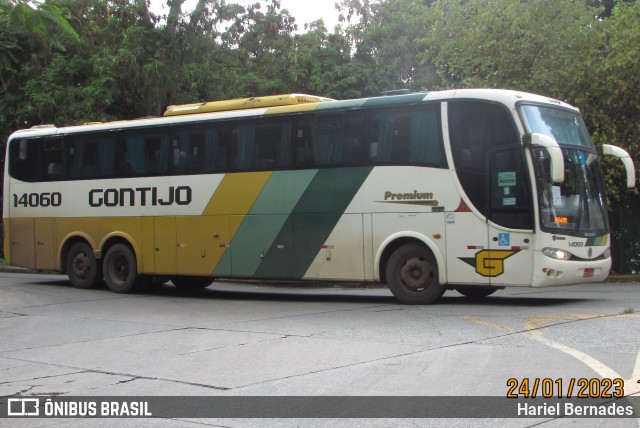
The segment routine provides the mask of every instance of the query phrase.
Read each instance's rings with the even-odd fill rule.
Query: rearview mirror
[[[636,183],[635,168],[633,161],[627,151],[619,147],[611,145],[603,144],[603,148],[602,151],[603,155],[608,155],[613,156],[619,158],[622,162],[624,164],[627,176],[627,188],[634,188]]]
[[[564,183],[564,173],[565,169],[564,164],[564,159],[561,148],[555,140],[546,135],[538,133],[531,133],[529,137],[532,146],[545,148],[549,154],[551,163],[551,178],[553,183]]]

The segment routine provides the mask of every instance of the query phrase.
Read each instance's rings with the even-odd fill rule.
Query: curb
[[[4,266],[0,266],[0,272],[7,273],[37,273],[39,272],[31,269],[30,269],[12,266],[10,265],[6,265]]]

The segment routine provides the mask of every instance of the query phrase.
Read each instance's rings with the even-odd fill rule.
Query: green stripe
[[[372,166],[348,168],[322,169],[316,174],[283,226],[273,244],[291,245],[290,250],[272,247],[264,257],[255,274],[258,277],[302,278],[320,250],[320,246],[324,244],[351,201],[372,170]],[[293,254],[293,267],[290,261]]]
[[[288,218],[303,194],[318,171],[314,170],[290,171],[275,172],[269,180],[251,208],[231,243],[231,252],[227,251],[224,257],[231,256],[232,276],[253,277],[263,258],[273,245],[284,245],[280,252],[288,250],[292,242],[281,243],[276,240]]]
[[[339,109],[363,107],[369,107],[393,105],[410,104],[422,102],[427,95],[427,93],[415,93],[406,95],[388,96],[338,101],[325,102],[318,104],[317,109],[319,111],[324,110]]]
[[[425,93],[416,93],[412,94],[371,98],[363,104],[368,107],[375,106],[393,105],[400,104],[411,104],[423,101],[423,99],[428,95]]]

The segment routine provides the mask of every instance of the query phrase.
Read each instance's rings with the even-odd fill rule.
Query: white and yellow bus
[[[65,272],[77,288],[92,288],[104,280],[111,291],[127,293],[152,278],[170,278],[177,287],[204,288],[218,278],[349,281],[386,283],[400,301],[411,304],[431,304],[449,288],[471,297],[484,297],[505,286],[541,287],[601,281],[607,277],[611,266],[609,225],[599,158],[604,154],[616,155],[626,164],[628,186],[635,186],[634,165],[626,151],[612,146],[595,147],[577,108],[547,97],[506,90],[457,90],[340,101],[302,95],[285,95],[169,107],[164,117],[59,128],[46,125],[16,132],[8,139],[4,177],[4,204],[5,256],[12,265]]]

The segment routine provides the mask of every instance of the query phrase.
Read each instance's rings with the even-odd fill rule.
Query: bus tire
[[[139,276],[137,272],[137,265],[135,255],[130,247],[125,244],[114,244],[107,252],[105,256],[103,266],[105,281],[110,290],[117,293],[128,293],[135,290],[139,282]]]
[[[209,286],[213,283],[215,279],[211,277],[201,276],[176,276],[171,278],[171,282],[178,288],[184,290],[196,290],[205,288]]]
[[[101,265],[95,257],[92,249],[90,245],[84,242],[77,242],[71,246],[66,258],[66,272],[73,286],[82,289],[88,289],[97,287],[102,280],[102,272]]]
[[[486,297],[496,292],[498,289],[497,287],[483,286],[456,286],[455,289],[457,291],[461,294],[469,298],[474,299],[481,299]]]
[[[386,266],[386,277],[389,288],[396,298],[404,304],[429,304],[434,302],[442,296],[446,289],[439,281],[438,268],[434,255],[425,246],[415,243],[403,245],[393,252]]]

